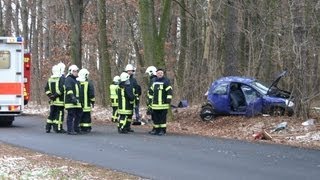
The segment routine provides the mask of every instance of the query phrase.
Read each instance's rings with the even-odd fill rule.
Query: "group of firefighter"
[[[94,106],[95,100],[94,86],[89,79],[89,71],[84,68],[80,70],[76,65],[71,65],[68,69],[67,75],[64,74],[65,70],[65,66],[62,62],[52,67],[52,75],[48,80],[45,89],[46,94],[49,98],[50,110],[46,125],[46,132],[50,133],[51,129],[57,133],[66,133],[72,135],[88,133],[92,131],[91,114],[91,110]],[[128,64],[120,75],[113,78],[113,82],[110,86],[110,95],[112,110],[112,114],[111,121],[118,123],[117,128],[119,133],[124,134],[135,131],[131,128],[131,123],[141,123],[141,116],[139,113],[139,105],[142,92],[141,88],[134,76],[136,71],[132,64]],[[149,66],[146,70],[146,74],[148,74],[149,78],[147,93],[147,115],[151,116],[153,123],[153,127],[149,134],[156,135],[166,135],[167,112],[170,107],[172,96],[172,88],[169,79],[166,78],[164,69]],[[64,109],[67,109],[67,131],[63,130]],[[135,122],[133,122],[133,114],[135,114]]]
[[[139,112],[139,101],[141,94],[141,89],[134,77],[135,70],[132,64],[128,64],[125,68],[125,72],[122,72],[120,76],[115,76],[113,79],[113,83],[110,87],[111,99],[111,105],[113,109],[112,117],[112,121],[118,122],[118,132],[123,133],[134,132],[131,128],[133,113],[135,113],[136,121],[139,121],[140,117]],[[153,122],[153,129],[149,133],[153,135],[166,135],[166,129],[167,113],[171,103],[172,95],[172,88],[168,79],[164,75],[164,69],[159,68],[159,69],[153,66],[149,66],[146,70],[146,74],[148,74],[149,78],[147,102],[147,114],[150,115]]]
[[[68,69],[67,75],[65,75],[65,63],[60,63],[53,66],[52,69],[52,74],[50,78],[49,78],[45,87],[45,92],[49,99],[50,110],[45,129],[47,133],[50,133],[51,129],[57,133],[67,133],[71,135],[74,135],[82,133],[88,133],[92,130],[91,119],[91,107],[94,107],[95,100],[94,87],[91,81],[88,80],[89,75],[89,71],[84,68],[79,71],[79,68],[75,65],[71,65]],[[64,110],[65,108],[68,112],[67,117],[67,131],[63,130]]]

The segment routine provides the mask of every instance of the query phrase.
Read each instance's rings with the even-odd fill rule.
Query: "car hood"
[[[287,71],[285,71],[283,72],[277,76],[277,77],[272,83],[269,87],[269,88],[268,92],[271,88],[276,87],[277,87],[278,83],[282,77],[286,75]]]
[[[287,99],[291,97],[291,93],[287,91],[283,90],[282,90],[277,87],[278,83],[282,77],[286,75],[287,71],[283,71],[285,72],[280,73],[277,77],[272,83],[269,87],[267,92],[267,96],[268,95],[276,97],[279,97]]]

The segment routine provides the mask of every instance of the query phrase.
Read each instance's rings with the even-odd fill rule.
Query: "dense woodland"
[[[90,70],[90,78],[95,82],[96,92],[96,98],[100,104],[108,106],[108,88],[114,75],[118,75],[123,71],[126,64],[131,63],[137,68],[136,77],[146,90],[147,77],[144,73],[149,64],[165,68],[167,77],[171,79],[174,89],[174,104],[181,99],[186,99],[192,104],[199,104],[204,101],[203,95],[212,81],[222,76],[231,75],[252,76],[268,84],[282,71],[287,70],[288,74],[281,83],[281,88],[292,91],[295,98],[297,116],[302,117],[308,116],[310,106],[317,101],[319,94],[320,0],[163,0],[0,0],[1,11],[0,16],[0,36],[22,36],[25,40],[25,48],[31,51],[33,60],[32,69],[32,99],[39,104],[47,103],[44,91],[44,85],[51,72],[51,67],[61,61],[67,65],[74,64]]]

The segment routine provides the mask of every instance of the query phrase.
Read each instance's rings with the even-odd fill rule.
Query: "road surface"
[[[320,179],[320,151],[278,145],[264,144],[254,144],[242,141],[171,134],[162,137],[149,135],[146,129],[133,127],[136,132],[129,134],[118,134],[115,126],[94,126],[91,134],[73,136],[64,134],[46,133],[44,129],[45,122],[45,118],[37,116],[22,116],[15,119],[12,127],[0,127],[0,141],[28,148],[36,151],[81,161],[116,170],[125,172],[152,179],[167,180],[189,180],[220,179],[227,180],[231,179],[244,180],[287,180],[316,180]]]

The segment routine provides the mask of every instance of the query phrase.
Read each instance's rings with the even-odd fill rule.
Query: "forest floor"
[[[320,149],[320,127],[317,123],[320,115],[314,113],[312,120],[315,124],[306,126],[302,125],[305,120],[297,119],[293,117],[281,117],[261,116],[249,118],[240,116],[223,116],[215,118],[213,121],[206,122],[201,120],[199,116],[200,106],[195,106],[191,107],[173,109],[173,121],[168,122],[168,133],[195,135],[248,141],[256,143],[267,143],[287,145],[304,148]],[[62,158],[58,157],[50,156],[19,147],[9,145],[0,142],[0,179],[107,179],[141,179],[143,178],[120,172],[101,168],[85,163]],[[92,113],[93,124],[115,125],[110,121],[111,113],[110,109],[95,107]],[[29,105],[26,109],[26,114],[35,114],[47,116],[48,109],[40,106],[35,106]],[[152,129],[152,124],[148,123],[142,126],[133,126],[133,128],[137,128]],[[141,108],[141,114],[145,114],[145,109]],[[277,129],[281,123],[287,125]],[[144,120],[149,118],[143,115]]]

